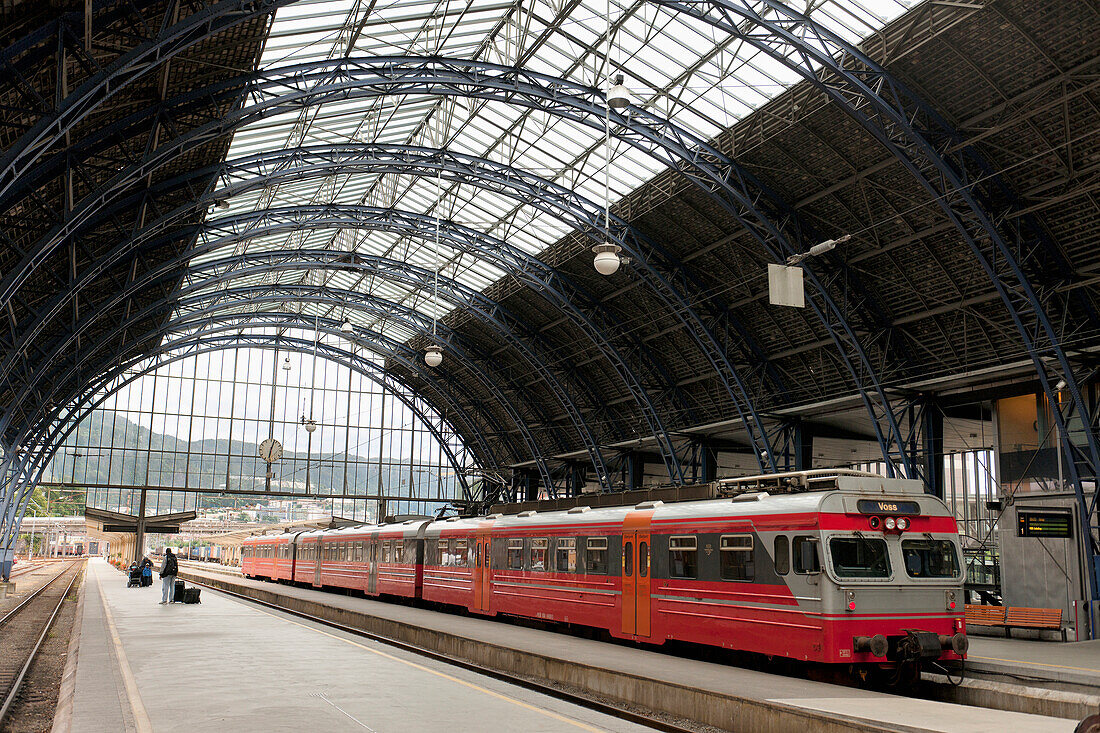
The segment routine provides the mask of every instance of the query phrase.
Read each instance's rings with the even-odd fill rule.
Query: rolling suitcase
[[[197,604],[201,603],[200,596],[201,589],[197,587],[190,587],[185,589],[183,599],[184,604]]]
[[[185,585],[184,581],[178,580],[174,583],[173,602],[184,602]]]

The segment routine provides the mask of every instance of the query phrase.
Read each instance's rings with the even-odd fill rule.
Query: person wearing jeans
[[[162,600],[160,604],[166,604],[174,601],[174,589],[178,568],[177,561],[170,548],[166,548],[164,560],[160,572],[160,576],[162,580]]]

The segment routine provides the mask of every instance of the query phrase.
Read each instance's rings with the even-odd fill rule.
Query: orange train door
[[[653,510],[630,513],[624,521],[624,527],[622,545],[622,629],[624,633],[642,637],[649,637],[651,632],[650,569],[651,544],[650,531],[650,522]]]
[[[487,524],[478,530],[475,540],[474,565],[473,569],[474,591],[474,609],[480,611],[488,613],[490,609],[491,545],[490,528],[492,524]]]

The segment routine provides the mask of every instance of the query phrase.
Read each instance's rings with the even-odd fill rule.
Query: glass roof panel
[[[277,11],[260,65],[267,72],[291,64],[346,58],[430,55],[516,66],[590,87],[605,88],[613,74],[622,73],[636,103],[706,139],[718,134],[798,80],[797,74],[758,49],[660,5],[639,0],[527,0],[302,0]],[[212,229],[199,243],[218,246],[193,258],[196,265],[240,253],[308,247],[353,251],[405,261],[479,291],[503,275],[503,269],[489,257],[436,238],[432,218],[440,216],[535,256],[571,229],[567,217],[545,214],[520,197],[498,194],[467,182],[361,170],[272,181],[231,196],[207,212]],[[613,140],[609,156],[601,129],[516,105],[452,95],[394,94],[373,98],[341,99],[268,117],[235,132],[228,160],[267,151],[353,142],[438,147],[504,163],[576,191],[598,204],[619,199],[662,171],[665,165],[644,152]],[[434,305],[431,276],[419,283],[343,269],[310,274],[301,268],[250,275],[232,284],[258,286],[304,282],[355,291],[438,316],[461,303],[447,296]],[[427,215],[425,227],[413,234],[349,225],[270,230],[254,222],[221,226],[222,221],[270,209],[335,203],[372,206]],[[791,4],[848,41],[859,41],[905,11],[911,0],[791,0]],[[364,327],[383,328],[388,336],[407,340],[415,331],[400,320],[349,313],[345,315]],[[300,304],[301,313],[345,317],[341,307]],[[758,0],[739,0],[760,9]]]

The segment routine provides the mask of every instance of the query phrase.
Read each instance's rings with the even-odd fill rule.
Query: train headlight
[[[878,530],[881,526],[881,518],[877,516],[871,516],[868,521],[869,521],[869,526],[874,530]]]
[[[903,517],[897,518],[897,529],[903,531],[908,529],[910,525],[910,519]]]
[[[896,520],[892,517],[887,517],[884,521],[884,525],[886,530],[893,531],[896,527]]]
[[[846,607],[847,611],[851,612],[856,609],[855,592],[853,591],[846,591]]]
[[[947,610],[952,611],[956,609],[957,605],[956,596],[956,592],[952,590],[948,590],[945,594],[945,601]]]

